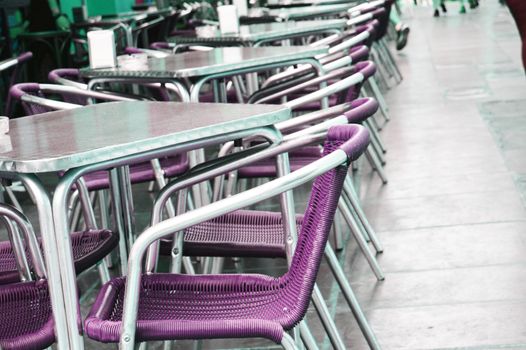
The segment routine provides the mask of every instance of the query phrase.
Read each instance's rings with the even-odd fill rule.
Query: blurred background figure
[[[434,17],[438,17],[440,16],[440,12],[439,10],[441,9],[443,13],[447,13],[447,8],[445,4],[445,0],[433,0],[434,16]],[[474,9],[478,7],[479,5],[478,0],[468,0],[469,5],[470,9]],[[466,9],[465,0],[459,0],[460,4],[460,11],[458,11],[462,14],[466,13]]]
[[[439,17],[440,15],[440,8],[444,14],[447,13],[447,8],[446,8],[444,0],[433,0],[434,17]]]
[[[410,30],[409,26],[402,22],[400,17],[401,15],[400,1],[396,0],[394,4],[396,6],[392,6],[390,13],[390,20],[394,25],[396,32],[397,37],[396,40],[396,46],[397,50],[402,50],[407,44],[408,37]]]
[[[523,66],[526,71],[526,48],[525,44],[526,34],[526,0],[505,0],[515,21],[521,37],[522,43],[522,58]]]

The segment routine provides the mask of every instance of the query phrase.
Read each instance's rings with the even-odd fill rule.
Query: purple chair
[[[32,58],[33,54],[30,52],[24,52],[17,57],[5,60],[0,63],[0,73],[8,70],[12,70],[9,78],[8,87],[10,87],[17,83],[22,66],[28,61]],[[6,100],[6,103],[4,107],[4,115],[9,116],[12,112],[12,104],[11,97],[8,93]]]
[[[240,210],[187,228],[184,233],[184,246],[183,251],[185,256],[228,257],[252,257],[283,258],[287,257],[287,246],[285,242],[284,222],[280,213],[264,211]],[[368,248],[365,237],[369,237],[379,252],[383,251],[378,240],[362,209],[350,179],[346,178],[344,186],[344,195],[340,201],[338,207],[371,267],[379,280],[383,280],[383,274],[376,260]],[[301,116],[276,125],[285,132],[295,129],[300,125],[322,123],[325,118],[329,122],[341,118],[350,123],[362,122],[374,114],[378,108],[378,103],[370,98],[356,100],[343,106],[336,106],[319,113]],[[327,245],[325,254],[330,267],[339,285],[369,344],[375,350],[378,342],[355,297],[351,287],[333,252],[331,246]],[[291,170],[296,171],[322,158],[321,148],[314,146],[308,146],[312,143],[300,144],[287,150],[291,157]],[[246,176],[244,172],[251,173],[247,176],[260,176],[276,177],[275,157],[253,160],[250,165],[238,166],[230,171],[237,170],[240,177]],[[172,242],[162,241],[160,245],[160,253],[166,255],[172,254]],[[156,218],[160,217],[162,210],[155,201],[152,225],[156,223]],[[220,273],[222,260],[216,259],[211,273]],[[297,232],[301,231],[304,220],[304,216],[296,216]],[[300,137],[290,134],[285,137],[286,142]],[[213,189],[222,187],[220,183],[216,182]],[[307,128],[298,132],[306,136]],[[315,132],[320,132],[319,125],[308,129],[318,128]],[[329,332],[330,325],[324,324]]]
[[[40,247],[31,225],[25,216],[16,209],[4,204],[0,204],[0,218],[5,224],[13,244],[19,248],[13,257],[13,261],[21,262],[20,271],[23,282],[4,285],[0,285],[0,349],[41,349],[51,346],[55,340],[53,316],[47,282],[45,278],[46,274]],[[84,256],[77,262],[76,267],[81,268],[92,266],[102,259],[112,248],[111,238],[115,236],[109,231],[88,232],[85,237],[76,237],[86,241],[91,241],[97,234],[107,236],[106,243],[93,248],[90,254]],[[17,236],[19,232],[23,232],[21,236]]]
[[[296,349],[294,342],[286,332],[296,326],[303,318],[307,310],[319,267],[349,164],[363,153],[369,141],[367,130],[357,125],[347,125],[330,128],[324,146],[324,157],[309,166],[262,186],[161,223],[150,228],[140,235],[132,249],[129,261],[130,270],[127,279],[116,278],[103,286],[85,323],[86,334],[91,338],[103,342],[120,342],[122,349],[132,349],[135,342],[155,340],[263,337],[282,345],[286,349]],[[150,244],[162,237],[185,229],[193,224],[192,219],[199,217],[201,221],[210,220],[259,201],[264,200],[308,181],[316,177],[290,269],[286,274],[278,278],[261,275],[193,275],[161,274],[140,275],[143,256]]]
[[[73,232],[71,235],[72,248],[76,273],[79,274],[94,265],[103,258],[117,246],[118,242],[118,236],[107,230],[88,230],[81,232]],[[17,270],[16,258],[10,241],[0,242],[0,285],[14,283],[20,281],[19,271]]]
[[[267,87],[254,94],[249,101],[253,103],[281,103],[282,98],[286,97],[292,101],[288,102],[294,111],[305,112],[310,112],[322,110],[320,99],[313,99],[307,102],[301,102],[307,94],[316,92],[319,83],[326,80],[337,87],[339,81],[349,76],[360,76],[360,80],[345,89],[340,89],[329,95],[329,107],[351,102],[360,96],[364,84],[368,84],[376,71],[376,65],[370,61],[362,61],[351,67],[340,68],[327,73],[325,76],[308,80],[303,82],[291,81],[283,83],[278,83]],[[383,156],[385,148],[375,125],[370,121],[374,118],[370,118],[362,121],[369,129],[371,133],[371,149],[366,154],[373,168],[379,176],[384,184],[388,182],[386,174],[383,168],[384,161]],[[296,103],[293,101],[299,101],[302,103]]]
[[[83,90],[69,86],[52,85],[48,84],[25,83],[13,86],[10,91],[11,96],[20,102],[28,115],[43,113],[53,110],[77,108],[82,106],[66,102],[53,100],[45,97],[51,94],[57,94],[63,96],[63,99],[68,101],[92,98],[103,101],[118,101],[129,100],[130,98],[119,95],[114,95],[110,93],[103,93],[95,91]],[[172,156],[159,159],[160,166],[164,177],[169,178],[177,176],[183,173],[187,170],[189,165],[186,154],[179,154]],[[157,181],[156,172],[149,161],[131,165],[130,170],[130,180],[132,184],[142,183],[152,181]],[[109,188],[109,174],[105,171],[91,173],[84,177],[88,190],[99,190]],[[65,70],[63,77],[67,74],[73,75],[73,70]],[[55,70],[53,76],[59,76]]]

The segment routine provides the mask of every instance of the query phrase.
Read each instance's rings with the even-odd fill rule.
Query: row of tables
[[[280,142],[281,134],[273,125],[291,118],[290,109],[277,105],[237,105],[192,103],[199,102],[199,93],[206,82],[219,78],[305,63],[312,65],[321,76],[326,72],[315,57],[328,52],[328,48],[311,46],[293,47],[260,46],[270,41],[283,40],[305,35],[324,33],[338,33],[345,29],[347,21],[339,19],[273,23],[242,26],[239,35],[223,36],[218,33],[209,38],[177,37],[170,40],[176,44],[203,44],[213,46],[232,46],[149,59],[142,65],[123,66],[111,69],[81,69],[81,76],[89,81],[90,89],[106,81],[125,80],[140,82],[172,83],[177,86],[184,103],[160,102],[128,102],[99,104],[71,110],[53,112],[12,120],[9,134],[0,139],[10,151],[0,154],[0,177],[21,180],[37,204],[55,323],[57,341],[60,349],[83,349],[83,341],[78,325],[78,300],[67,218],[67,201],[72,185],[83,175],[96,170],[111,169],[112,187],[119,189],[120,193],[128,193],[130,185],[126,181],[127,164],[146,159],[158,158],[178,152],[185,152],[254,135],[262,135],[272,142]],[[37,174],[66,171],[52,194],[46,191]],[[346,3],[331,6],[329,13],[345,11]],[[125,198],[113,204],[126,208]],[[289,10],[271,10],[280,12],[289,11],[288,19],[294,18]],[[283,164],[284,169],[288,170],[288,165]],[[117,221],[126,219],[117,217]]]

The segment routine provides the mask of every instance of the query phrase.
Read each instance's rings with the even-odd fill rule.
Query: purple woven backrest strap
[[[379,106],[378,102],[372,98],[361,98],[355,100],[351,102],[351,109],[344,113],[349,123],[355,123],[353,124],[361,123],[374,114],[378,110]]]
[[[338,201],[340,197],[344,180],[348,170],[349,162],[347,164],[341,165],[319,177],[313,182],[311,194],[304,217],[295,252],[289,272],[279,279],[288,289],[285,293],[294,295],[294,302],[298,309],[294,311],[297,318],[290,321],[295,323],[300,321],[307,309],[315,281],[333,220]],[[329,129],[323,152],[324,156],[336,150],[340,149],[346,152],[349,161],[357,159],[366,148],[369,142],[369,135],[367,130],[359,125],[339,125]]]
[[[54,83],[58,83],[59,78],[61,78],[71,80],[76,82],[80,82],[80,78],[79,69],[71,68],[59,68],[61,69],[56,69],[51,71],[48,75],[48,79],[52,82]]]
[[[9,96],[14,100],[18,100],[22,105],[26,114],[27,115],[31,115],[43,113],[47,112],[52,110],[52,109],[42,106],[21,100],[23,95],[34,95],[42,97],[40,91],[39,84],[35,83],[21,83],[12,86],[9,91]]]

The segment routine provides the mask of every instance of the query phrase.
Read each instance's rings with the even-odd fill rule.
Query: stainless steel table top
[[[323,16],[341,13],[347,11],[351,6],[347,4],[335,4],[331,5],[319,5],[294,7],[286,8],[272,9],[268,11],[268,15],[282,18],[286,20],[295,20],[305,18],[309,18],[317,16]]]
[[[277,105],[250,105],[236,104],[235,108],[230,104],[206,104],[134,101],[97,104],[76,109],[52,112],[11,120],[9,134],[0,136],[0,171],[28,173],[53,172],[119,158],[128,155],[137,154],[185,142],[194,141],[246,129],[271,125],[290,118],[290,109]]]
[[[95,69],[85,68],[80,71],[82,76],[88,78],[151,78],[174,79],[188,77],[198,77],[270,64],[311,58],[327,52],[327,47],[320,47],[297,46],[293,47],[230,47],[218,48],[208,51],[196,51],[172,55],[161,58],[149,58],[147,63],[143,66],[127,66],[109,69]]]
[[[169,41],[175,43],[212,43],[216,42],[237,44],[240,45],[251,45],[262,41],[277,40],[284,39],[299,35],[332,30],[341,30],[345,28],[346,24],[346,20],[342,19],[336,19],[332,20],[313,20],[297,22],[276,22],[260,24],[240,25],[240,33],[236,34],[221,34],[219,30],[209,37],[189,37],[179,36],[169,38]]]

